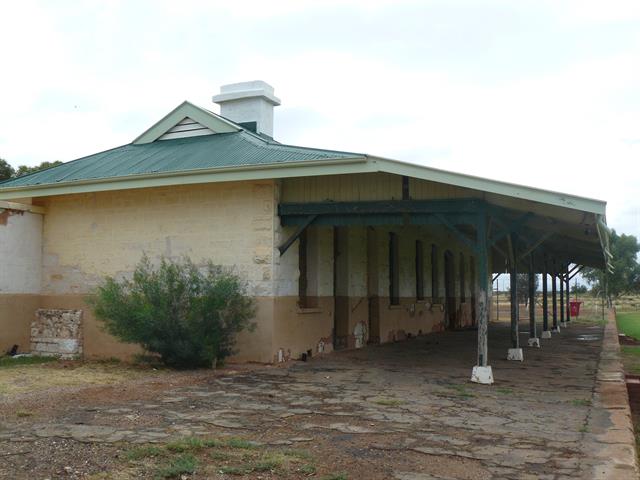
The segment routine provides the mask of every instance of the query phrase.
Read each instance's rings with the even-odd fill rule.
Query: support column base
[[[551,337],[551,331],[547,330],[542,332],[541,338],[546,339],[552,338]]]
[[[568,325],[567,322],[561,322],[560,325],[561,327],[566,328],[567,328]]]
[[[552,327],[552,332],[559,333],[561,332],[560,325],[557,326],[553,328]]]
[[[522,348],[510,348],[508,351],[507,360],[516,361],[523,361],[523,352]]]
[[[472,373],[471,381],[476,383],[489,385],[494,383],[493,375],[491,366],[474,366]]]
[[[536,337],[534,337],[528,339],[528,346],[531,347],[535,347],[540,348],[540,339]]]

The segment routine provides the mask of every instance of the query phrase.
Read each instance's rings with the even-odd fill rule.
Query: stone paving
[[[377,478],[412,480],[467,478],[540,479],[592,478],[594,442],[590,438],[590,419],[597,418],[601,425],[606,425],[606,412],[593,403],[603,331],[601,326],[573,325],[543,342],[541,349],[524,348],[525,362],[505,361],[510,336],[507,326],[494,324],[490,328],[490,360],[497,384],[485,386],[468,382],[475,359],[475,331],[451,332],[415,338],[403,342],[332,354],[306,362],[211,379],[207,384],[173,389],[152,402],[136,402],[79,409],[70,408],[50,422],[15,428],[5,423],[0,430],[0,443],[10,441],[28,442],[43,438],[67,438],[82,442],[164,442],[171,438],[192,435],[240,435],[262,444],[307,446],[319,441],[336,450],[336,455],[358,455],[363,444],[368,452],[385,452]],[[375,463],[378,457],[371,453],[366,461]],[[410,461],[389,462],[389,458],[404,458]],[[527,335],[521,335],[521,343],[526,344]]]

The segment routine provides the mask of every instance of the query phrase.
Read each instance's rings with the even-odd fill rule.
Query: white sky
[[[0,156],[13,164],[36,164],[46,160],[69,160],[132,141],[136,136],[185,99],[215,110],[210,98],[222,84],[261,78],[274,86],[284,104],[276,109],[275,138],[285,143],[357,151],[607,200],[609,225],[621,232],[640,235],[640,1],[547,0],[337,1],[126,1],[23,1],[3,5],[0,22]]]

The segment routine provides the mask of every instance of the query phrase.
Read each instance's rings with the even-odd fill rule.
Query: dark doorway
[[[455,282],[454,258],[453,253],[447,250],[444,255],[444,263],[445,299],[445,325],[448,330],[456,327],[456,317]]]
[[[333,290],[334,302],[334,349],[337,350],[347,348],[349,332],[348,324],[349,308],[348,286],[347,231],[346,227],[334,227],[333,249],[334,257],[334,266],[333,270],[334,274]]]

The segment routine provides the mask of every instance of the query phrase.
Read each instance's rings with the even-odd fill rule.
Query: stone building
[[[40,325],[31,326],[37,312],[81,312],[81,325],[77,331],[84,357],[126,357],[138,351],[134,346],[121,344],[104,332],[85,304],[86,295],[107,275],[128,275],[145,252],[152,259],[187,255],[195,261],[206,260],[232,267],[246,280],[258,306],[256,331],[239,336],[237,360],[272,362],[344,348],[358,348],[370,343],[397,341],[410,336],[446,330],[479,327],[478,367],[487,367],[487,323],[491,273],[522,268],[568,281],[570,265],[606,266],[605,202],[444,171],[360,153],[333,151],[285,145],[273,140],[273,107],[280,103],[270,86],[260,81],[225,86],[213,99],[221,106],[221,115],[184,102],[129,144],[0,184],[0,248],[4,264],[0,274],[0,349],[16,344],[27,351]]]

